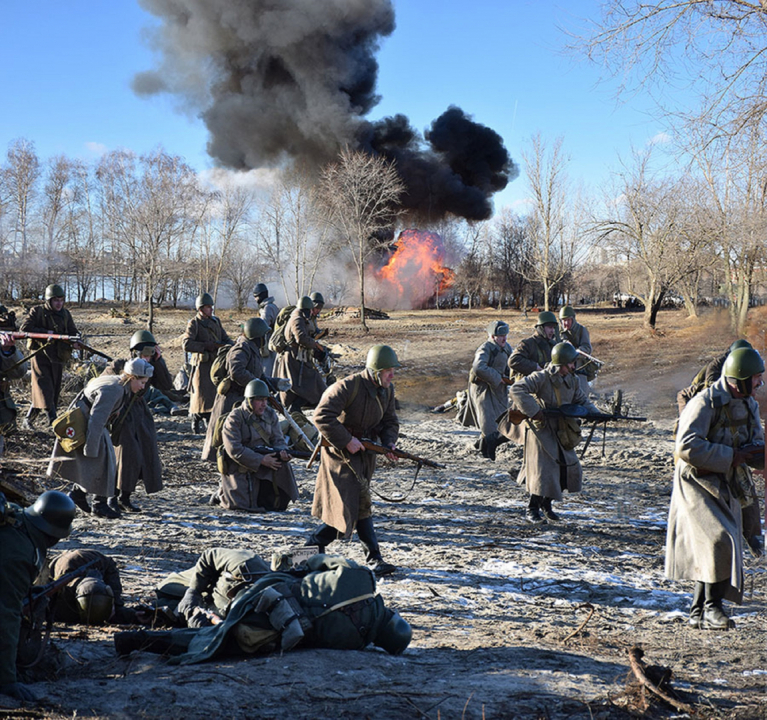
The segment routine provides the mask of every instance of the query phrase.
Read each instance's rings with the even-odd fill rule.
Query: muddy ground
[[[379,583],[380,594],[413,625],[413,643],[397,658],[373,648],[358,652],[313,650],[180,667],[166,665],[160,657],[142,652],[118,659],[111,643],[116,627],[57,626],[43,677],[32,688],[44,698],[39,708],[0,711],[0,716],[64,718],[567,718],[682,717],[686,715],[630,685],[629,649],[640,646],[646,663],[673,669],[672,690],[702,718],[758,718],[767,715],[766,564],[747,557],[744,605],[732,608],[737,629],[721,634],[688,629],[686,620],[691,584],[666,581],[663,574],[665,528],[672,474],[674,396],[704,362],[732,342],[723,318],[712,313],[693,321],[676,311],[661,312],[658,333],[650,335],[641,329],[641,315],[605,309],[578,315],[591,331],[595,355],[607,363],[593,387],[598,403],[622,387],[633,414],[647,415],[648,423],[614,426],[596,436],[584,459],[584,491],[558,504],[562,523],[532,527],[524,522],[525,494],[514,482],[522,449],[507,443],[494,463],[478,457],[472,447],[477,432],[456,425],[453,414],[433,415],[428,410],[465,387],[471,359],[489,321],[499,316],[510,322],[512,343],[528,334],[533,323],[518,313],[435,311],[393,313],[392,319],[373,322],[368,336],[347,319],[328,319],[331,346],[340,354],[339,375],[359,368],[369,345],[384,341],[395,346],[405,366],[395,379],[401,404],[402,448],[446,464],[446,470],[423,470],[403,503],[376,501],[375,518],[385,558],[400,569]],[[113,522],[79,515],[72,536],[55,549],[90,547],[110,554],[119,564],[130,601],[151,597],[154,585],[169,572],[191,566],[204,547],[251,547],[268,558],[275,549],[301,543],[316,523],[310,516],[314,474],[295,464],[302,497],[283,514],[249,514],[208,507],[206,501],[218,482],[212,467],[198,459],[202,438],[191,435],[187,419],[156,416],[166,487],[160,494],[135,496],[145,511]],[[75,320],[97,346],[119,356],[130,335],[142,326],[142,315],[114,319],[107,311],[74,309]],[[31,485],[46,487],[39,462],[53,444],[49,432],[41,431],[12,436],[4,469]],[[161,311],[157,333],[172,371],[181,364],[180,335],[189,312]],[[376,488],[389,497],[409,490],[413,467],[383,464],[377,469]],[[764,318],[755,316],[749,337],[764,350]],[[358,542],[331,545],[331,550],[362,561]],[[232,335],[242,318],[224,311],[223,321]],[[21,388],[15,393],[23,407],[29,395]]]

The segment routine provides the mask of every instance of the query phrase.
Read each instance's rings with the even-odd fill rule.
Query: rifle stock
[[[251,448],[254,452],[265,455],[270,455],[274,454],[279,455],[280,452],[287,452],[292,457],[303,459],[307,459],[311,457],[311,452],[296,450],[290,448],[278,449],[266,446],[257,446],[252,448]]]
[[[9,333],[15,339],[29,339],[41,341],[60,341],[79,344],[84,350],[101,357],[109,361],[113,361],[112,357],[86,344],[80,336],[72,336],[60,334],[44,333],[19,332]]]
[[[93,558],[91,561],[42,586],[36,586],[32,588],[30,593],[25,597],[22,603],[22,612],[30,612],[32,606],[43,598],[51,597],[64,587],[75,578],[85,575],[87,570],[92,566],[98,562],[99,558]]]
[[[366,450],[374,452],[378,454],[392,454],[398,458],[410,460],[420,465],[434,468],[443,469],[445,466],[425,458],[397,449],[392,449],[373,442],[367,439],[362,438],[360,441]]]

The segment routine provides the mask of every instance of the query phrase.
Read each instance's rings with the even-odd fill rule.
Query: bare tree
[[[490,265],[500,291],[499,309],[501,305],[501,298],[505,296],[519,310],[526,301],[524,294],[529,285],[528,277],[532,274],[528,259],[532,256],[532,235],[529,218],[520,217],[508,208],[503,208],[494,221],[491,228],[491,248]]]
[[[465,295],[467,308],[471,310],[475,304],[480,305],[482,292],[486,286],[488,278],[488,248],[487,237],[482,234],[482,225],[466,223],[463,242],[464,254],[457,268],[454,281],[454,288],[458,295],[459,306],[464,307],[463,299]]]
[[[247,304],[248,298],[256,282],[267,273],[268,267],[258,246],[251,241],[242,237],[236,237],[229,248],[232,260],[225,265],[222,277],[228,281],[233,293],[235,305],[238,311],[242,311]]]
[[[325,220],[336,232],[342,244],[348,248],[357,270],[359,284],[360,320],[364,330],[368,330],[365,317],[365,277],[370,258],[390,243],[390,232],[400,213],[399,200],[405,189],[393,163],[381,158],[345,148],[341,153],[337,162],[329,165],[322,171],[320,200],[325,210]]]

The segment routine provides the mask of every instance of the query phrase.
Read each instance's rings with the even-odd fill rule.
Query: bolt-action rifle
[[[73,336],[49,333],[35,333],[15,331],[9,334],[15,339],[31,339],[41,341],[60,341],[79,344],[83,349],[95,355],[102,357],[108,361],[113,361],[112,357],[86,344],[81,336]]]
[[[446,468],[445,466],[434,461],[407,452],[399,449],[392,449],[374,442],[368,439],[360,438],[360,441],[366,450],[378,454],[392,454],[397,458],[410,460],[414,462],[419,466],[425,466],[440,469]],[[323,437],[320,444],[325,447],[333,447],[330,442]],[[315,458],[318,453],[314,452],[306,468],[309,469]]]
[[[275,411],[280,413],[284,417],[288,424],[298,435],[308,448],[314,452],[315,446],[284,406],[274,395],[270,394],[268,398],[268,403]],[[290,381],[282,378],[273,378],[263,377],[271,393],[274,393],[278,391],[285,392],[290,389]]]
[[[22,603],[22,610],[26,613],[28,609],[33,609],[35,605],[44,598],[48,598],[53,596],[67,585],[73,580],[86,574],[89,568],[98,562],[99,558],[93,558],[92,560],[79,567],[44,585],[32,587],[29,594],[25,597]]]
[[[255,452],[262,455],[275,455],[279,456],[280,452],[285,452],[292,457],[303,459],[307,459],[311,457],[311,453],[307,451],[295,450],[290,448],[282,449],[278,449],[266,446],[258,446],[250,448]]]

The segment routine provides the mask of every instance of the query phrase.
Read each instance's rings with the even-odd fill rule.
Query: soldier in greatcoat
[[[16,406],[11,395],[10,386],[11,381],[23,378],[30,365],[25,359],[21,351],[17,346],[11,334],[0,331],[0,457],[4,454],[5,441],[4,437],[15,427],[17,412]]]
[[[331,385],[324,393],[314,413],[314,422],[328,446],[322,445],[321,461],[316,481],[312,514],[323,522],[306,543],[317,544],[322,549],[338,537],[350,538],[355,529],[366,551],[368,564],[378,576],[393,573],[396,568],[383,560],[373,524],[370,484],[375,467],[375,454],[365,450],[359,438],[374,440],[379,436],[380,444],[393,449],[398,436],[399,424],[395,409],[393,378],[395,370],[400,364],[393,349],[385,345],[376,345],[368,351],[365,370],[351,375]]]
[[[467,426],[477,426],[480,430],[479,449],[481,456],[495,460],[497,446],[506,440],[498,432],[498,418],[506,411],[508,404],[508,382],[509,378],[508,361],[512,351],[507,343],[509,327],[507,323],[499,320],[490,323],[487,329],[488,339],[476,350],[469,377],[468,400],[458,415],[458,420]]]
[[[32,702],[36,700],[35,694],[17,678],[17,660],[22,622],[22,611],[24,600],[29,597],[31,587],[43,568],[47,550],[70,534],[72,522],[76,513],[75,505],[63,492],[47,491],[38,498],[32,507],[23,510],[6,504],[4,496],[0,498],[0,598],[0,693],[19,700]]]
[[[285,441],[276,412],[268,406],[269,391],[267,386],[261,379],[248,382],[243,401],[230,412],[223,426],[223,466],[226,472],[222,473],[219,494],[220,503],[224,508],[253,511],[276,510],[285,510],[289,502],[298,500],[298,491]],[[256,448],[267,446],[278,454],[259,452]]]
[[[227,413],[244,398],[245,389],[251,380],[264,378],[263,361],[261,354],[269,328],[261,318],[250,318],[244,323],[243,332],[229,351],[226,357],[226,365],[227,377],[218,386],[212,412],[209,421],[202,453],[202,459],[216,462],[216,449],[213,445],[213,433],[221,415]]]
[[[695,581],[689,620],[690,626],[721,630],[734,626],[722,607],[723,598],[740,604],[743,593],[743,554],[741,505],[756,501],[749,467],[764,467],[764,450],[750,456],[743,448],[751,443],[764,444],[764,435],[754,394],[763,383],[764,361],[754,348],[740,348],[731,352],[725,363],[721,378],[708,388],[691,399],[680,416],[675,445],[675,472],[667,528],[665,573],[670,579]]]
[[[592,355],[592,346],[588,329],[577,321],[575,309],[571,306],[567,305],[560,309],[559,315],[562,341],[571,343],[578,351]],[[598,369],[594,361],[579,355],[576,359],[576,375],[586,396],[590,393],[591,388],[589,384],[596,376]]]
[[[38,340],[30,340],[30,350],[35,350],[45,345],[45,349],[33,356],[30,361],[31,367],[31,404],[23,425],[25,429],[31,429],[40,411],[45,410],[51,423],[56,419],[64,368],[71,358],[72,349],[80,346],[63,341],[46,342]],[[65,292],[61,286],[53,284],[45,289],[45,303],[30,309],[20,328],[21,332],[57,334],[73,336],[79,334],[68,308],[64,308]]]
[[[189,388],[190,398],[189,412],[191,419],[193,433],[198,434],[202,431],[203,421],[209,421],[217,392],[210,378],[210,369],[220,346],[233,343],[219,320],[213,313],[213,299],[210,294],[204,293],[196,298],[195,304],[197,311],[196,316],[189,321],[182,344],[183,350],[191,355],[191,372]]]
[[[310,319],[315,306],[310,297],[304,296],[292,313],[285,329],[285,338],[288,344],[287,349],[279,355],[275,364],[275,376],[291,380],[291,389],[281,394],[282,403],[292,412],[300,411],[305,407],[312,407],[316,406],[327,386],[314,364],[313,358],[324,359],[327,349],[313,338],[312,332],[315,328]]]
[[[260,282],[255,285],[253,292],[253,296],[259,309],[259,316],[268,325],[270,335],[273,330],[279,312],[279,308],[274,301],[274,297],[270,296],[268,288],[264,283]],[[265,374],[270,377],[274,374],[274,366],[276,358],[276,353],[268,349],[268,335],[264,346],[261,351]]]
[[[550,362],[552,348],[559,342],[557,317],[552,311],[539,312],[533,334],[519,342],[507,361],[514,380],[518,380],[544,368],[546,364]]]
[[[525,484],[530,497],[526,515],[527,521],[538,524],[544,521],[555,522],[561,518],[552,510],[552,500],[561,501],[564,489],[571,493],[580,492],[582,485],[582,468],[574,447],[565,447],[560,436],[561,430],[560,424],[567,422],[563,417],[544,415],[544,409],[553,409],[566,404],[576,404],[585,406],[589,412],[600,413],[599,409],[584,394],[574,373],[575,369],[576,350],[568,343],[560,343],[553,347],[551,361],[546,369],[534,372],[511,386],[511,398],[515,407],[522,411],[529,419],[525,421],[523,462],[517,477],[517,484]]]
[[[76,485],[69,495],[78,507],[85,511],[104,518],[115,519],[120,515],[108,506],[107,499],[115,495],[116,487],[116,464],[115,453],[109,430],[110,423],[118,416],[120,410],[130,402],[132,396],[144,389],[153,372],[152,365],[142,359],[133,359],[126,363],[121,375],[103,375],[90,381],[71,407],[79,407],[87,422],[85,443],[72,452],[66,452],[57,438],[47,472],[49,477],[61,478]],[[92,505],[88,505],[86,493],[92,493],[94,497]]]

